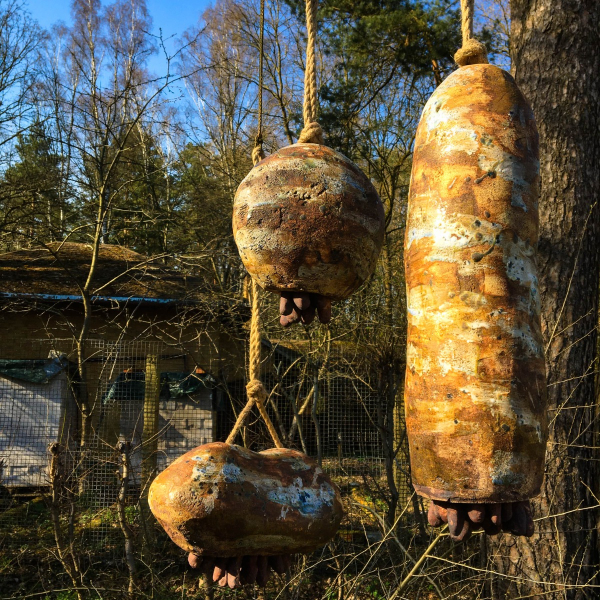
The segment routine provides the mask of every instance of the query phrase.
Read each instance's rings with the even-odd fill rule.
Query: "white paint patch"
[[[473,155],[479,150],[478,135],[472,128],[462,126],[458,124],[450,128],[445,129],[437,135],[438,149],[441,154],[448,154],[452,153],[463,152],[469,155]]]
[[[242,472],[240,468],[236,465],[232,463],[225,463],[221,469],[221,473],[223,477],[225,482],[230,483],[239,481]]]
[[[415,227],[411,227],[408,232],[407,237],[407,251],[411,246],[414,241],[433,237],[433,231],[430,227],[423,228]]]
[[[462,340],[447,340],[445,344],[440,349],[437,358],[437,362],[443,376],[446,376],[450,371],[464,374],[468,376],[477,376],[477,365],[479,350],[476,344],[470,345],[465,345]]]
[[[217,475],[218,468],[214,461],[207,456],[196,456],[194,459],[196,463],[193,469],[192,477],[194,481],[197,481],[203,483],[213,481]]]
[[[322,469],[318,467],[316,467],[314,472],[313,479],[311,485],[314,486],[319,475],[322,474]]]
[[[300,487],[296,485],[286,486],[280,486],[267,492],[267,497],[269,500],[287,507],[288,511],[292,508],[304,515],[314,515],[320,513],[327,507],[333,506],[335,495],[334,489],[328,483],[322,483],[318,489]]]
[[[418,309],[413,308],[409,306],[408,305],[407,311],[409,314],[417,319],[420,319],[423,315],[423,311]]]
[[[220,482],[233,483],[239,481],[243,474],[241,469],[233,463],[223,463],[220,469],[210,457],[196,456],[194,459],[196,463],[193,468],[192,479],[197,482],[204,483],[216,483]]]
[[[446,211],[438,208],[434,217],[418,225],[410,223],[407,238],[407,250],[413,242],[425,238],[433,238],[433,245],[427,260],[434,261],[439,260],[447,262],[458,262],[453,253],[469,247],[492,245],[502,229],[502,225],[469,215],[460,213],[449,216]]]
[[[517,327],[513,327],[510,331],[513,338],[519,342],[521,346],[525,349],[526,353],[535,358],[543,359],[544,356],[542,344],[533,333],[529,325],[524,323]]]
[[[496,176],[512,183],[511,204],[513,207],[520,208],[525,212],[529,211],[522,196],[529,190],[531,174],[528,169],[528,165],[524,164],[518,157],[504,151],[493,145],[488,145],[478,159],[478,166],[484,172],[494,172]],[[536,173],[539,173],[539,161],[536,165]]]
[[[279,459],[285,462],[290,463],[293,470],[298,471],[303,471],[308,470],[312,467],[302,460],[302,459],[294,457],[293,458],[286,457]],[[321,473],[322,472],[318,467],[315,471],[315,473]],[[272,453],[269,454],[272,455]]]
[[[219,498],[219,493],[218,486],[212,486],[212,494],[207,494],[202,497],[202,503],[204,507],[206,513],[209,514],[214,510],[215,504],[215,500]]]
[[[469,117],[470,107],[467,105],[449,110],[444,106],[451,96],[446,95],[438,89],[426,104],[423,111],[421,122],[424,122],[429,134],[434,136],[439,126],[448,123],[469,122]]]
[[[508,278],[521,284],[529,289],[529,297],[525,303],[521,303],[523,308],[530,316],[539,315],[541,310],[541,301],[539,291],[539,283],[537,277],[537,268],[534,248],[519,237],[516,242],[514,241],[503,240],[502,244],[503,252],[503,260],[506,270],[506,274]]]
[[[493,485],[501,485],[514,486],[523,483],[526,476],[522,473],[515,473],[512,466],[527,464],[527,457],[521,453],[501,451],[496,451],[493,456],[492,461],[493,465],[490,474]]]
[[[420,375],[426,374],[431,371],[431,360],[428,354],[423,355],[415,345],[409,342],[407,346],[407,351],[406,360],[408,368],[412,371],[414,371]]]

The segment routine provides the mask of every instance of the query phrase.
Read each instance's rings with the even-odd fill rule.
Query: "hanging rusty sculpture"
[[[328,323],[331,317],[331,301],[347,298],[372,274],[383,242],[385,223],[383,206],[372,183],[353,162],[341,154],[323,145],[323,133],[317,121],[318,103],[316,47],[317,15],[317,0],[305,0],[307,36],[303,110],[304,126],[297,143],[279,150],[256,165],[239,186],[234,202],[233,228],[235,240],[244,265],[254,281],[263,288],[280,294],[280,322],[284,327],[300,321],[308,325],[317,314],[321,323]],[[261,129],[262,118],[260,84],[259,105],[259,134],[256,141],[262,140]],[[258,144],[253,155],[261,156],[262,147]]]
[[[371,182],[354,163],[338,152],[319,144],[298,143],[281,149],[258,163],[241,183],[235,197],[233,215],[234,236],[242,260],[247,270],[263,289],[281,293],[281,321],[284,326],[299,321],[308,324],[313,320],[316,311],[322,322],[329,322],[332,301],[344,299],[354,292],[373,272],[382,245],[385,226],[383,206]]]
[[[317,313],[323,323],[331,318],[331,300],[346,297],[361,285],[374,268],[384,235],[383,207],[370,181],[352,162],[340,154],[322,145],[322,132],[316,120],[316,72],[315,39],[317,0],[306,0],[308,38],[305,95],[305,125],[298,143],[283,149],[264,159],[262,149],[262,73],[265,0],[261,0],[261,18],[258,129],[253,156],[254,168],[240,185],[234,201],[233,228],[242,260],[253,279],[250,331],[248,399],[225,443],[206,444],[178,458],[154,480],[149,491],[149,507],[173,541],[189,553],[189,565],[213,571],[212,580],[233,588],[248,583],[266,584],[271,569],[280,574],[289,569],[291,554],[312,552],[333,538],[344,514],[339,490],[313,460],[301,453],[284,448],[266,409],[267,392],[260,380],[261,350],[259,287],[282,293],[281,323],[285,326],[301,320],[308,325]],[[254,406],[258,409],[276,448],[256,453],[232,444]]]
[[[258,577],[259,583],[265,583],[265,568],[270,556],[272,567],[279,572],[278,562],[285,562],[291,554],[311,552],[325,544],[336,532],[343,514],[339,490],[314,461],[297,451],[277,448],[256,453],[235,445],[217,442],[203,445],[181,456],[155,478],[149,490],[149,505],[154,515],[174,542],[194,558],[194,566],[216,567],[215,580],[224,578],[242,579],[241,583],[252,583]],[[236,581],[229,582],[225,579],[222,583],[235,587]]]
[[[416,135],[405,242],[405,254],[408,312],[407,359],[405,398],[413,483],[418,494],[431,499],[429,518],[431,525],[449,524],[451,536],[459,541],[481,526],[491,535],[503,529],[519,535],[532,535],[533,525],[528,500],[539,494],[542,482],[546,439],[545,367],[540,320],[540,302],[536,272],[536,247],[538,239],[538,135],[532,111],[510,74],[489,64],[465,64],[446,79],[426,103]]]

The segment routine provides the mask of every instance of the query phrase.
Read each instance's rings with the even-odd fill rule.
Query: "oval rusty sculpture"
[[[275,292],[305,292],[338,301],[348,297],[372,274],[382,245],[385,226],[383,206],[372,183],[354,163],[341,154],[323,145],[299,143],[281,149],[258,163],[240,184],[234,200],[233,221],[234,236],[242,260],[247,270],[263,289]]]
[[[463,66],[446,79],[427,102],[416,134],[405,242],[405,256],[408,312],[407,361],[405,400],[413,482],[418,493],[434,500],[462,503],[512,503],[538,496],[542,482],[546,439],[545,367],[540,320],[540,302],[536,272],[536,247],[538,239],[538,135],[532,111],[510,74],[489,64]]]
[[[343,515],[343,510],[339,490],[315,462],[300,452],[286,449],[272,449],[257,453],[238,446],[217,442],[203,445],[184,454],[156,477],[149,490],[149,505],[154,515],[174,542],[183,549],[197,556],[230,557],[245,555],[280,555],[311,552],[328,542],[335,535]]]

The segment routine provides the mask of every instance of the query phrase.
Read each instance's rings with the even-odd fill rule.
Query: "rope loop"
[[[250,327],[249,352],[249,381],[246,387],[248,401],[238,416],[236,422],[225,442],[232,444],[255,404],[271,436],[275,447],[282,448],[283,444],[268,414],[265,403],[269,395],[260,378],[261,356],[260,309],[260,288],[253,278],[252,283],[252,307]]]
[[[317,121],[312,121],[307,123],[306,123],[299,136],[298,143],[304,143],[323,144],[323,132],[321,127]]]

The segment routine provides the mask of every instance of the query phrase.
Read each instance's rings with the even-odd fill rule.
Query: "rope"
[[[473,38],[474,26],[474,0],[461,0],[461,28],[463,45],[469,40]]]
[[[265,404],[268,394],[260,379],[261,347],[260,318],[260,305],[259,286],[252,278],[252,307],[249,346],[249,381],[246,387],[248,399],[246,404],[237,417],[235,424],[226,440],[227,444],[232,444],[246,420],[254,405],[256,405],[267,427],[275,446],[279,448],[284,447],[267,412]],[[254,166],[265,157],[262,147],[263,103],[263,73],[265,2],[261,0],[260,6],[259,71],[259,90],[257,135],[255,139],[255,145],[251,155]]]
[[[265,10],[265,0],[261,0],[260,5],[260,17],[259,52],[259,70],[258,117],[257,134],[255,140],[255,145],[252,152],[252,159],[254,166],[266,157],[262,146],[263,142],[262,130],[263,112],[263,77],[264,45],[264,32]]]
[[[318,101],[316,53],[317,10],[318,0],[306,0],[306,15],[307,37],[306,60],[304,84],[304,103],[303,107],[304,127],[299,137],[298,143],[310,143],[323,144],[323,135],[322,130],[316,119],[318,110]]]
[[[487,51],[485,45],[480,42],[473,37],[474,27],[474,0],[461,0],[461,20],[462,46],[456,53],[454,57],[455,61],[460,67],[475,64],[488,64]]]
[[[229,445],[234,442],[235,438],[245,421],[253,406],[256,405],[267,427],[275,446],[282,449],[283,445],[265,407],[265,401],[268,396],[266,389],[260,380],[261,346],[260,319],[260,301],[258,284],[252,280],[252,307],[249,350],[249,381],[246,387],[248,398],[246,405],[239,414],[235,424],[226,441]]]

